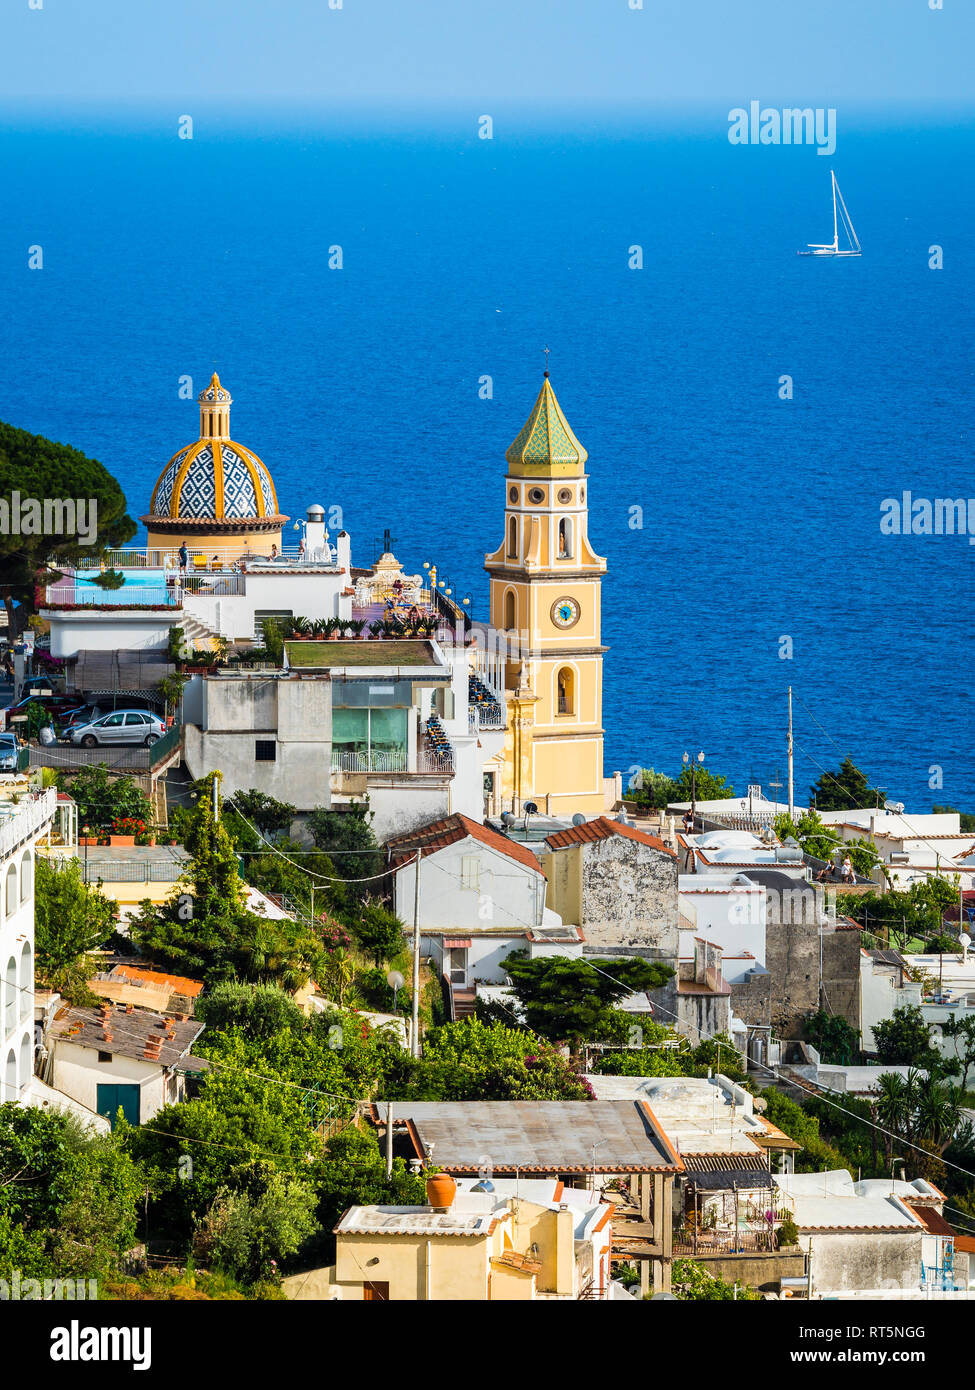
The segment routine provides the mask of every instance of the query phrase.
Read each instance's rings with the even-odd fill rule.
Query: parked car
[[[18,721],[16,717],[25,714],[28,705],[34,703],[44,708],[51,716],[52,720],[60,721],[63,716],[78,706],[77,695],[50,695],[25,695],[17,703],[6,708],[2,713],[3,729],[8,730],[16,728]]]
[[[73,743],[85,747],[94,747],[106,744],[132,744],[150,747],[167,732],[165,723],[157,716],[143,710],[116,710],[86,724],[71,727],[70,738]]]
[[[21,745],[16,736],[11,733],[0,733],[0,771],[16,771],[17,765],[17,760]]]

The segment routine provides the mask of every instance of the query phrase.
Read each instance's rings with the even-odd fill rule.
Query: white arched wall
[[[34,979],[33,974],[33,953],[30,941],[25,941],[22,946],[19,979],[20,1018],[25,1021],[32,1012]]]
[[[11,917],[16,911],[19,905],[19,900],[17,888],[17,872],[15,864],[10,864],[5,876],[4,907],[5,918]]]

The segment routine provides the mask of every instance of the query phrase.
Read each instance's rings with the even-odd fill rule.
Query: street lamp
[[[682,756],[682,760],[685,766],[690,766],[691,770],[691,811],[692,821],[694,820],[696,809],[696,768],[698,764],[704,762],[705,756],[704,751],[699,751],[696,755],[692,755],[685,751]]]

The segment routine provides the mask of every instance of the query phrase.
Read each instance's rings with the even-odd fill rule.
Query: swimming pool
[[[122,588],[112,589],[101,587],[94,578],[77,572],[74,577],[74,602],[78,604],[123,606],[130,603],[168,605],[176,602],[173,588],[167,588],[165,572],[161,569],[127,569],[120,571],[125,577]]]

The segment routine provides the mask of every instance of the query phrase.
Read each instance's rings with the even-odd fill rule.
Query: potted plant
[[[113,820],[109,842],[112,847],[121,846],[135,846],[137,836],[144,834],[146,829],[145,822],[138,817],[123,817]]]
[[[179,703],[187,678],[183,673],[174,673],[161,680],[158,684],[158,691],[165,704],[165,721],[167,728],[171,727],[174,721],[175,711]]]
[[[337,640],[338,619],[334,618],[328,618],[323,624],[323,634],[326,639],[330,641]]]
[[[377,620],[369,624],[369,632],[372,638],[379,640],[383,634],[384,630],[384,622]]]
[[[346,627],[357,641],[363,640],[363,635],[366,624],[364,620],[351,620],[346,623]]]

